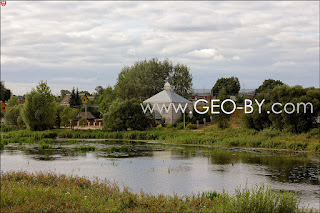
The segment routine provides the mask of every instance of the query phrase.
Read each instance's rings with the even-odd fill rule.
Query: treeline
[[[254,111],[250,114],[244,114],[243,120],[246,127],[261,130],[268,128],[272,128],[277,130],[286,131],[297,133],[306,132],[313,128],[317,127],[316,117],[319,116],[320,108],[320,89],[314,88],[304,88],[300,86],[295,86],[291,87],[286,85],[276,86],[276,87],[265,94],[257,98],[260,103],[264,98],[265,100],[261,108],[261,113],[259,113],[258,106],[254,104]],[[283,106],[277,105],[273,108],[280,114],[270,113],[273,103],[279,103]],[[285,112],[283,108],[287,103],[292,103],[287,106],[287,112]],[[305,103],[307,107],[303,107]],[[312,105],[308,104],[306,103],[311,103]]]
[[[117,81],[114,87],[108,86],[109,87],[96,86],[94,95],[94,104],[99,106],[98,110],[103,117],[105,130],[120,131],[129,129],[136,130],[144,130],[152,126],[154,126],[155,122],[150,115],[143,114],[140,105],[142,101],[162,91],[164,84],[167,82],[174,86],[175,92],[187,98],[191,97],[192,93],[192,76],[190,72],[190,68],[183,64],[174,64],[167,59],[161,61],[155,58],[148,60],[138,61],[131,66],[127,66],[122,69],[118,76]],[[260,114],[255,104],[253,114],[244,114],[242,122],[246,127],[258,130],[270,128],[282,131],[288,131],[298,133],[307,131],[317,126],[316,117],[319,113],[319,108],[320,90],[316,88],[303,88],[300,86],[289,87],[279,80],[267,79],[255,90],[255,92],[259,100],[266,99]],[[78,89],[71,91],[70,106],[62,106],[55,101],[60,101],[66,94],[70,94],[69,90],[61,90],[61,95],[58,99],[52,95],[49,87],[46,82],[40,82],[38,86],[25,96],[25,103],[21,104],[14,95],[8,101],[5,118],[6,124],[17,125],[25,125],[32,130],[43,130],[71,123],[72,119],[78,114],[79,110],[74,108],[81,105]],[[233,76],[228,78],[219,78],[211,89],[211,94],[222,101],[235,95],[237,103],[243,103],[244,97],[239,94],[240,88],[240,80]],[[306,114],[296,111],[290,114],[285,113],[277,114],[272,113],[268,115],[271,105],[277,101],[283,105],[289,102],[295,104],[302,102],[306,103],[309,102],[313,104],[313,114],[308,107]],[[228,128],[232,116],[222,113],[218,115],[214,115],[214,120],[217,120],[219,128]],[[204,115],[194,112],[192,118],[186,117],[187,122],[193,127],[197,120],[209,119],[210,113]],[[90,95],[88,91],[83,91],[79,92]],[[181,127],[182,120],[176,125]],[[225,104],[226,109],[232,107]],[[3,84],[1,82],[1,89],[4,90]],[[80,122],[85,123],[85,118]]]

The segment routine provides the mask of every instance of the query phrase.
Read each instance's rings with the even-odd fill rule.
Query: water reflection
[[[231,149],[225,150],[200,147],[189,147],[140,142],[120,141],[106,141],[92,142],[86,141],[75,144],[69,144],[65,142],[60,142],[52,145],[46,149],[41,149],[35,145],[8,145],[1,153],[1,171],[15,170],[38,171],[51,171],[61,173],[84,176],[91,178],[98,177],[102,180],[106,178],[126,185],[136,192],[143,190],[148,193],[159,194],[159,193],[185,195],[210,190],[222,191],[224,189],[231,192],[237,187],[246,185],[250,186],[264,182],[276,189],[296,191],[303,202],[319,209],[318,201],[320,197],[319,188],[314,186],[319,184],[319,156],[315,154],[297,153],[288,153],[276,151],[271,152],[254,149]],[[87,147],[94,147],[94,151],[79,150],[75,148],[80,146]]]

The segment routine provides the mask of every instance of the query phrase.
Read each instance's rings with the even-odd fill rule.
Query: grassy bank
[[[215,125],[207,125],[196,130],[179,130],[176,128],[155,128],[145,131],[129,131],[113,132],[98,130],[78,130],[72,131],[69,129],[56,129],[48,131],[34,132],[24,130],[20,130],[16,127],[7,126],[2,124],[1,128],[6,134],[2,136],[3,140],[0,144],[0,148],[9,143],[29,143],[33,141],[40,141],[49,138],[53,139],[57,138],[74,139],[117,139],[140,140],[154,140],[171,143],[182,144],[208,145],[232,147],[250,147],[257,148],[280,149],[284,149],[296,151],[305,151],[320,152],[320,128],[314,129],[307,133],[297,134],[270,129],[266,129],[262,131],[258,131],[251,129],[243,128],[241,125],[241,121],[240,117],[234,116],[230,123],[230,128],[224,129],[220,129]]]
[[[296,151],[305,151],[320,152],[320,129],[314,129],[307,133],[296,134],[269,129],[259,131],[243,128],[236,128],[220,129],[215,127],[207,128],[192,130],[162,129],[155,129],[144,131],[131,131],[111,132],[99,130],[77,130],[73,131],[64,129],[65,130],[54,130],[39,132],[33,132],[25,130],[16,131],[12,131],[2,136],[3,139],[1,143],[0,148],[9,143],[21,143],[33,141],[40,141],[44,139],[56,138],[75,139],[118,139],[141,140],[156,140],[170,143],[183,144],[206,145],[210,145],[232,147],[246,147],[259,148],[280,149],[284,149]]]
[[[261,185],[250,190],[246,188],[242,189],[237,189],[233,195],[226,193],[207,192],[197,195],[185,197],[143,194],[135,194],[126,188],[122,190],[115,184],[90,181],[84,178],[76,177],[70,177],[48,173],[44,173],[32,174],[23,172],[1,173],[1,212],[306,212],[306,209],[298,209],[299,203],[295,194],[288,192],[280,193],[272,190],[268,187]]]

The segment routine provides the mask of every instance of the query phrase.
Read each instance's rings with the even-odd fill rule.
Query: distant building
[[[94,96],[88,96],[84,93],[81,93],[79,94],[82,104],[85,104],[90,102],[94,100]],[[70,106],[69,102],[71,97],[71,94],[66,94],[64,98],[62,99],[60,103],[61,105]]]
[[[164,86],[164,90],[151,97],[143,102],[143,103],[153,105],[149,107],[151,107],[156,104],[158,105],[160,109],[164,106],[169,109],[167,114],[166,110],[159,110],[158,107],[154,107],[154,115],[156,120],[159,120],[164,119],[166,124],[173,124],[177,122],[180,118],[182,114],[180,110],[179,110],[177,114],[172,105],[173,105],[177,108],[180,103],[183,108],[184,108],[187,103],[187,109],[191,111],[192,111],[192,102],[179,95],[174,92],[170,84],[166,83]],[[169,106],[171,105],[170,109],[169,107]]]

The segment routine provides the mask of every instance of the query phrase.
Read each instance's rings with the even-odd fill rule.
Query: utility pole
[[[185,130],[185,113],[184,111],[183,118],[184,128]]]

